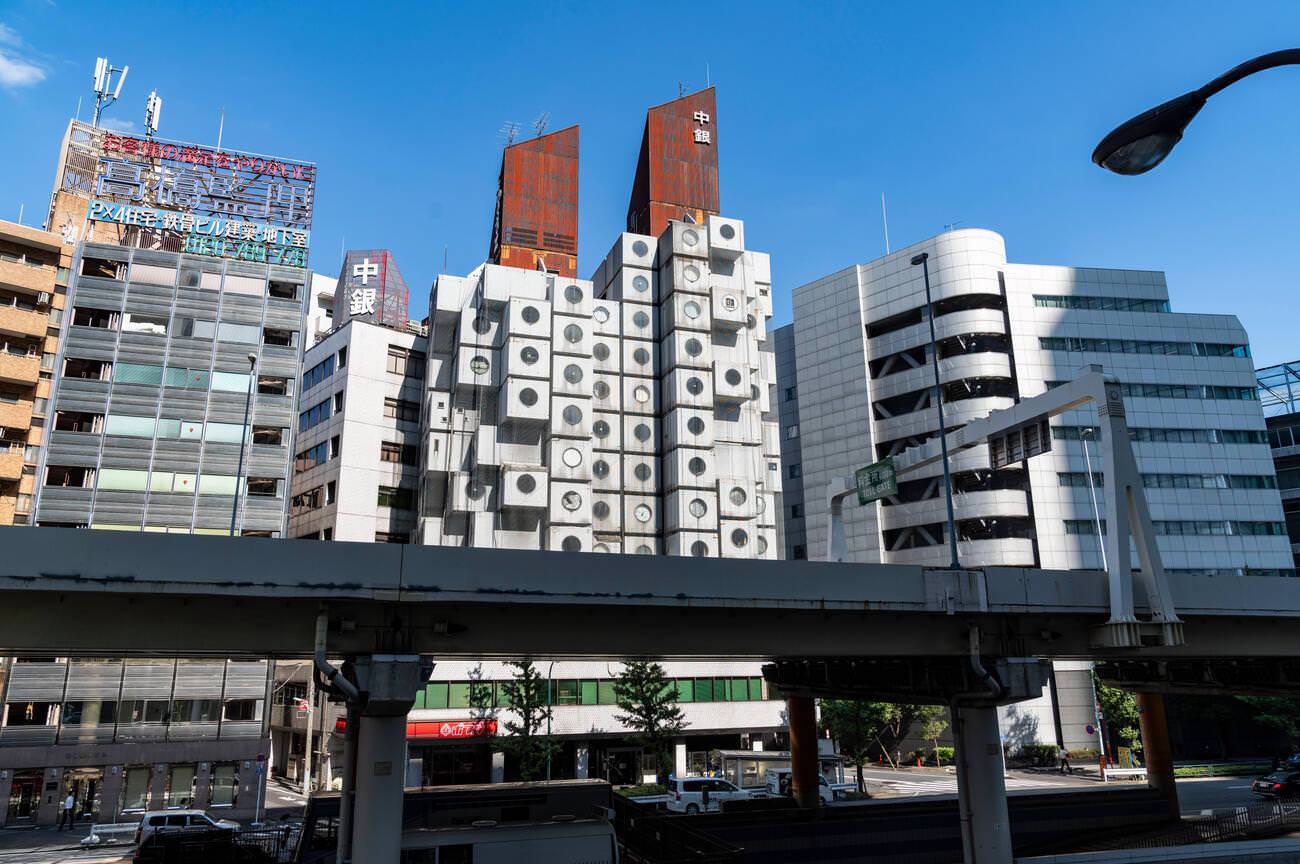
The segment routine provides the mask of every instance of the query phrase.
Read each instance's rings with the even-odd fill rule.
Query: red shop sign
[[[406,738],[411,739],[463,739],[495,736],[497,729],[497,721],[493,719],[484,720],[440,721],[408,721],[406,725]]]

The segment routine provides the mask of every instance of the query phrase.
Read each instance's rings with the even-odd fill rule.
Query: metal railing
[[[615,794],[613,807],[615,831],[626,861],[641,864],[733,864],[742,860],[743,850],[718,841],[691,828],[687,823],[690,817],[663,815],[652,808]]]
[[[1274,837],[1300,830],[1300,799],[1275,799],[1233,808],[1217,809],[1206,815],[1187,817],[1138,834],[1121,834],[1099,841],[1071,845],[1068,851],[1075,852],[1146,848],[1156,848],[1262,839]]]

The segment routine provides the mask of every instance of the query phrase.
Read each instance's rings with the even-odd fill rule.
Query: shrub
[[[934,749],[934,760],[937,765],[948,765],[953,763],[955,758],[955,748],[951,746],[939,746]]]
[[[1058,762],[1058,747],[1053,744],[1025,744],[1020,748],[1019,757],[1035,766],[1055,766]]]

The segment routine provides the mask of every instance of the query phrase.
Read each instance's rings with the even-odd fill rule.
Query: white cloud
[[[7,45],[11,50],[0,50],[0,87],[11,89],[35,85],[45,79],[46,74],[42,66],[16,53],[25,46],[17,31],[0,22],[0,45]]]
[[[124,132],[129,132],[136,131],[136,125],[134,121],[116,118],[100,116],[100,126],[113,131]]]
[[[6,25],[0,21],[0,44],[5,44],[17,47],[21,46],[22,41],[16,31]]]

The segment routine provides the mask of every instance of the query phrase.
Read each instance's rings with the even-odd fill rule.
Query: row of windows
[[[1277,478],[1269,475],[1219,474],[1143,473],[1143,486],[1150,488],[1201,489],[1277,489]],[[1057,477],[1061,486],[1084,487],[1088,485],[1088,474],[1084,472],[1060,472]],[[1093,486],[1104,487],[1104,475],[1099,472],[1093,472]]]
[[[1102,311],[1151,312],[1170,312],[1171,308],[1168,300],[1145,299],[1123,297],[1113,297],[1078,295],[1034,295],[1034,306],[1048,308],[1080,309]]]
[[[426,359],[426,355],[421,352],[411,350],[400,346],[390,345],[388,349],[386,369],[389,373],[412,378],[423,378]]]
[[[248,373],[219,372],[202,369],[126,363],[119,362],[112,366],[112,379],[115,384],[138,384],[195,390],[246,393],[250,384],[250,377]]]
[[[45,711],[28,710],[29,703],[9,703],[9,726],[51,725],[76,726],[101,726],[117,724],[240,721],[260,719],[262,699],[229,699],[212,698],[206,699],[89,700],[71,700],[61,703],[44,703]]]
[[[1277,578],[1282,577],[1293,578],[1297,575],[1294,569],[1240,567],[1242,568],[1165,568],[1167,573],[1174,574],[1222,577],[1255,576],[1270,578]]]
[[[335,370],[335,355],[333,353],[303,373],[302,389],[304,393],[323,381],[331,377]]]
[[[1264,430],[1162,428],[1158,427],[1128,427],[1129,439],[1135,442],[1166,443],[1262,444],[1268,441]],[[1087,429],[1089,441],[1101,438],[1101,429],[1095,426],[1054,426],[1051,431],[1056,440],[1080,440]]]
[[[305,431],[331,418],[331,399],[326,399],[299,414],[299,432]]]
[[[1266,521],[1221,520],[1153,520],[1156,535],[1175,536],[1285,536],[1285,523]],[[1076,519],[1065,521],[1065,533],[1075,535],[1094,535],[1098,532],[1096,520]],[[1101,520],[1101,529],[1104,534],[1107,530],[1107,520]]]
[[[85,307],[75,307],[72,316],[72,325],[77,326],[165,337],[173,327],[176,335],[183,338],[208,339],[239,344],[263,344],[280,347],[294,347],[297,341],[297,332],[286,328],[264,327],[259,324],[244,324],[225,321],[219,322],[188,317],[169,318],[165,315],[153,315],[142,313],[128,313]]]
[[[380,458],[381,462],[409,465],[415,465],[419,463],[419,446],[386,441],[381,443]]]
[[[240,443],[245,440],[246,429],[243,425],[171,418],[61,411],[56,414],[54,428],[58,431],[76,432],[124,437],[188,440],[201,440],[211,443]],[[287,428],[274,426],[252,425],[252,444],[266,446],[282,446],[287,436]]]
[[[322,486],[314,487],[292,496],[291,500],[290,517],[296,517],[320,508],[328,504],[334,504],[336,500],[336,481],[330,481]],[[329,536],[324,539],[331,539]]]
[[[216,291],[224,289],[224,293],[259,297],[264,295],[274,299],[296,300],[302,285],[284,280],[228,273],[223,279],[219,272],[207,272],[191,266],[182,266],[178,273],[176,267],[136,262],[130,266],[129,282],[143,284]],[[126,262],[86,255],[82,260],[82,275],[118,280],[126,276]]]
[[[1040,337],[1040,347],[1044,350],[1101,353],[1110,353],[1223,357],[1250,357],[1249,346],[1217,343],[1157,341],[1079,337]]]
[[[331,443],[340,441],[337,436],[330,441],[324,441],[295,455],[294,473],[301,473],[326,462],[331,456]]]
[[[1236,400],[1249,401],[1258,399],[1257,390],[1249,387],[1232,387],[1213,385],[1194,385],[1160,384],[1136,382],[1121,382],[1121,395],[1132,398],[1170,398]],[[1066,381],[1048,381],[1045,386],[1050,389],[1064,385]]]
[[[406,488],[379,486],[377,494],[377,506],[400,510],[412,510],[414,506],[414,490]]]
[[[95,488],[101,491],[114,491],[172,493],[232,496],[236,494],[237,483],[234,475],[188,473],[156,470],[113,468],[94,468],[52,465],[46,468],[46,486],[65,488]],[[280,478],[260,477],[249,477],[241,484],[250,497],[278,497],[280,493]]]
[[[676,688],[678,702],[762,701],[764,697],[762,678],[721,678],[670,678],[670,685]],[[471,708],[471,688],[482,688],[483,703],[500,708],[508,707],[505,692],[506,681],[483,681],[440,682],[430,683],[417,695],[413,709]],[[615,689],[616,679],[557,679],[550,682],[549,703],[557,706],[580,705],[616,705]]]
[[[392,419],[396,419],[400,421],[419,422],[420,418],[420,404],[415,402],[387,397],[384,401],[384,417]]]

